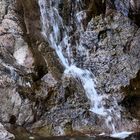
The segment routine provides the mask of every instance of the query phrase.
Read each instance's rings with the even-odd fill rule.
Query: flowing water
[[[88,99],[89,99],[91,104],[90,111],[99,115],[103,117],[108,128],[112,133],[116,133],[115,124],[113,119],[114,115],[118,118],[120,118],[120,114],[119,111],[115,111],[113,107],[108,108],[110,109],[105,109],[103,105],[102,104],[102,100],[108,98],[108,96],[98,94],[96,90],[95,81],[93,74],[88,70],[82,69],[76,66],[76,65],[73,60],[73,57],[71,52],[71,48],[72,44],[70,44],[70,30],[72,26],[64,24],[63,19],[60,15],[59,12],[59,7],[58,7],[61,2],[61,0],[39,0],[40,11],[41,15],[42,29],[42,33],[52,48],[54,48],[65,69],[64,74],[73,76],[74,77],[80,79],[81,82],[83,86]],[[82,10],[82,1],[80,0],[75,0],[74,2],[76,9],[75,11],[72,11],[73,13],[74,22],[76,26],[76,30],[79,34],[80,37],[80,34],[85,31],[84,30],[82,22],[83,19],[86,18],[86,14],[84,10]],[[86,52],[83,48],[78,40],[76,42],[74,47],[76,47],[80,49],[81,53],[86,53]],[[65,49],[67,54],[66,57],[63,53],[63,49]],[[118,106],[116,101],[114,100],[115,107],[116,106]],[[125,132],[125,136],[129,133]]]

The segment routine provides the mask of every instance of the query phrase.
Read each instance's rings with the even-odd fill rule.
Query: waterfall
[[[49,9],[47,9],[45,8],[48,3],[47,4],[45,0],[39,0],[40,10],[41,10],[42,26],[42,32],[43,34],[47,39],[50,44],[51,47],[54,48],[58,56],[65,68],[64,74],[70,74],[75,77],[77,77],[80,79],[82,83],[88,98],[91,102],[91,108],[90,110],[97,114],[104,116],[106,115],[106,111],[105,113],[103,106],[100,105],[100,103],[102,99],[102,97],[98,95],[95,89],[95,86],[94,81],[91,77],[92,73],[91,72],[87,70],[83,70],[77,67],[73,64],[70,65],[67,59],[68,58],[65,58],[61,49],[68,45],[68,36],[64,27],[62,19],[59,14],[56,8],[56,7],[51,6],[51,1],[49,4]],[[64,37],[61,42],[57,40],[60,35],[60,31],[59,26],[63,27],[64,33]],[[49,36],[47,33],[50,28],[52,28],[52,30],[49,34]],[[82,26],[81,24],[80,26]],[[79,16],[78,17],[79,19]],[[79,30],[79,27],[78,28]]]
[[[69,32],[70,27],[64,25],[63,20],[59,13],[58,9],[58,5],[60,2],[60,0],[54,1],[56,0],[39,0],[40,11],[41,15],[42,29],[42,33],[49,43],[50,46],[55,49],[56,52],[61,62],[65,68],[64,73],[72,76],[76,78],[80,79],[81,82],[83,86],[88,99],[90,100],[90,111],[99,115],[105,118],[105,121],[108,128],[114,133],[116,132],[114,123],[113,122],[113,115],[119,116],[117,117],[120,118],[120,113],[114,111],[114,108],[105,109],[103,105],[102,104],[102,100],[104,99],[108,99],[108,96],[98,94],[95,88],[95,79],[93,79],[93,74],[88,70],[82,69],[76,66],[72,60],[73,59],[67,60],[70,55],[70,47],[71,45],[69,39],[70,39]],[[83,26],[81,20],[86,17],[86,13],[81,9],[83,8],[78,8],[80,9],[74,12],[77,22],[76,27],[77,25],[77,31],[82,31],[83,33]],[[65,57],[62,50],[65,48],[66,49],[68,57]],[[79,49],[81,49],[81,53],[82,51],[83,47],[79,45],[81,44],[77,42],[76,44]],[[76,0],[75,3],[77,5],[81,5],[81,0]],[[114,104],[117,105],[117,103]]]

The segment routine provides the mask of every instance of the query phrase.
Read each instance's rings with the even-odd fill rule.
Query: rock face
[[[10,134],[7,130],[6,131],[4,127],[1,123],[0,126],[0,139],[7,140],[9,140],[15,138],[14,135]]]
[[[82,45],[89,48],[87,48],[90,54],[91,55],[84,57],[85,61],[83,63],[83,67],[87,68],[91,68],[92,71],[95,76],[98,80],[98,83],[99,89],[107,88],[102,91],[108,93],[115,92],[118,88],[120,91],[120,87],[128,85],[131,79],[136,76],[137,72],[139,71],[140,65],[139,56],[140,58],[139,51],[140,51],[138,37],[139,39],[139,28],[128,19],[121,14],[119,13],[112,13],[111,15],[103,19],[101,18],[103,17],[98,17],[94,19],[90,22],[88,27],[87,28],[87,32],[84,33],[81,39]],[[77,63],[80,62],[79,59]]]
[[[71,135],[98,134],[104,132],[109,133],[104,122],[103,117],[89,111],[90,106],[90,102],[86,96],[82,83],[77,79],[69,75],[64,75],[64,67],[58,57],[54,49],[50,47],[41,32],[41,24],[39,4],[37,0],[0,0],[0,121],[10,132],[9,124],[13,129],[13,126],[20,126],[25,128],[29,131],[44,137],[48,136],[65,135]],[[122,0],[118,1],[107,0],[103,2],[94,0],[81,1],[82,9],[73,1],[64,0],[60,1],[59,6],[59,13],[63,18],[64,24],[71,29],[69,33],[71,37],[71,56],[73,56],[73,61],[78,67],[91,70],[96,79],[96,89],[99,94],[109,96],[108,101],[104,101],[105,109],[114,105],[114,98],[122,113],[122,121],[115,127],[120,131],[126,130],[135,131],[140,131],[139,125],[140,117],[140,81],[139,83],[140,75],[139,73],[140,69],[140,38],[139,19],[138,19],[140,12],[139,2],[137,0],[129,1]],[[69,15],[74,11],[83,9],[86,13],[87,17],[81,21],[85,31],[77,32],[78,25],[75,21],[75,15]],[[6,132],[1,124],[0,131],[1,131],[0,138],[4,136],[9,138],[14,136]],[[76,48],[72,47],[77,43],[75,40],[79,41],[81,45]],[[67,55],[65,48],[63,51],[66,57]],[[62,33],[64,27],[60,27]],[[61,36],[61,32],[59,40],[61,40]],[[84,51],[81,51],[81,46]]]

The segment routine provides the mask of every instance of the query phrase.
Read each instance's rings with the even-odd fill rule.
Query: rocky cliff
[[[69,75],[64,74],[64,67],[59,58],[54,48],[51,47],[42,34],[42,28],[40,8],[37,0],[0,0],[0,118],[1,128],[0,137],[12,138],[14,136],[6,131],[5,129],[12,133],[16,134],[18,126],[20,128],[44,137],[48,136],[69,135],[99,134],[103,132],[110,133],[110,131],[105,126],[103,117],[89,111],[90,106],[90,102],[80,80]],[[125,130],[139,132],[140,110],[140,27],[139,29],[140,21],[140,4],[138,0],[133,0],[129,1],[123,0],[108,0],[104,1],[100,0],[80,0],[82,6],[77,5],[76,1],[60,0],[58,7],[58,12],[63,18],[64,24],[69,27],[70,44],[71,52],[69,60],[72,56],[72,60],[78,67],[90,70],[96,80],[96,89],[99,94],[109,96],[108,100],[103,101],[103,105],[106,109],[115,106],[119,107],[123,121],[113,120],[117,122],[115,128],[120,131]],[[78,25],[75,21],[74,11],[84,10],[87,16],[81,20],[83,31],[77,32],[79,23]],[[61,32],[58,40],[60,41],[63,36],[63,27],[59,26]],[[82,52],[80,47],[73,47],[77,43],[76,40],[81,43],[83,51]],[[55,1],[49,0],[46,6],[50,2],[55,5]],[[63,52],[66,57],[68,56],[64,47]],[[47,31],[49,35],[51,29]]]

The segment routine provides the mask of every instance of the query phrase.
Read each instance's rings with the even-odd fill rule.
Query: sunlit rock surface
[[[70,135],[83,135],[88,134],[90,135],[99,134],[103,132],[110,133],[104,122],[104,118],[89,111],[90,106],[90,102],[87,97],[81,82],[77,79],[63,74],[64,68],[54,49],[50,47],[41,33],[41,26],[39,5],[37,0],[0,0],[0,121],[11,133],[17,125],[27,129],[27,130],[43,137],[49,136]],[[63,17],[64,24],[69,27],[69,35],[71,36],[70,45],[72,51],[69,57],[64,47],[63,51],[69,62],[72,56],[72,60],[78,67],[91,70],[96,79],[96,89],[99,94],[104,95],[109,95],[110,98],[102,103],[105,108],[108,108],[114,105],[114,97],[121,111],[122,121],[117,124],[117,129],[121,131],[125,129],[136,132],[139,131],[140,111],[140,84],[139,80],[140,60],[140,32],[139,25],[140,5],[137,0],[125,1],[127,0],[108,0],[103,3],[101,1],[81,0],[81,6],[77,5],[76,1],[60,0],[58,13]],[[83,26],[83,31],[78,34],[77,29],[81,29],[75,21],[75,16],[73,11],[85,10],[87,17],[80,21]],[[10,134],[2,127],[0,137],[14,137]],[[75,49],[76,40],[79,40],[81,46],[76,48]],[[61,31],[59,40],[61,40],[61,34],[63,34],[63,27],[59,27]],[[83,52],[80,47],[81,47],[82,46]]]

